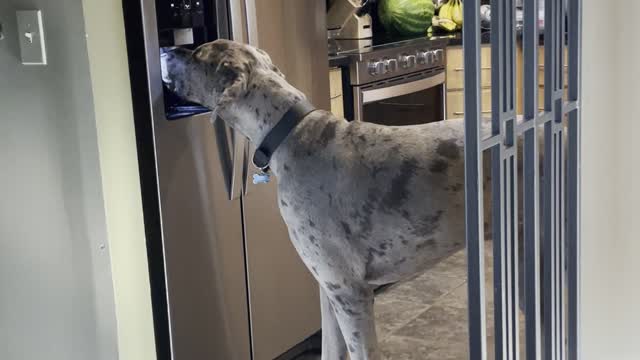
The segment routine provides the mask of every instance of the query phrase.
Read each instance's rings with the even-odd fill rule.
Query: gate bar
[[[515,2],[511,0],[493,0],[492,5],[492,28],[500,31],[493,31],[491,37],[492,81],[492,137],[483,141],[483,147],[491,145],[492,189],[493,236],[494,270],[494,314],[495,348],[496,358],[519,360],[519,278],[517,272],[518,266],[518,201],[517,150],[515,99],[515,80],[516,76],[515,55],[516,42],[515,29]]]
[[[494,308],[494,345],[496,359],[505,359],[509,355],[507,293],[505,288],[508,283],[506,276],[507,269],[506,248],[506,231],[503,231],[503,220],[505,216],[504,202],[505,186],[505,173],[502,165],[503,149],[502,115],[506,107],[506,102],[500,91],[506,81],[506,74],[493,69],[504,69],[504,50],[501,45],[505,42],[506,31],[505,22],[505,1],[491,0],[491,28],[500,30],[491,32],[491,72],[492,132],[493,136],[491,141],[494,145],[491,149],[491,167],[492,203],[491,207],[492,219],[493,264],[494,268],[493,274]]]
[[[545,257],[543,261],[544,275],[544,344],[545,360],[562,360],[565,356],[563,307],[564,309],[563,291],[564,263],[563,259],[564,221],[564,202],[563,189],[564,185],[563,132],[563,51],[565,35],[564,28],[564,7],[565,1],[551,0],[545,0],[545,112],[549,115],[545,120],[544,193],[544,251]]]
[[[540,248],[539,225],[539,173],[538,126],[537,121],[538,113],[538,42],[539,38],[538,29],[538,0],[524,0],[524,30],[523,34],[524,82],[524,121],[528,128],[522,130],[524,134],[523,163],[523,221],[524,251],[525,321],[525,339],[526,345],[525,352],[527,360],[541,360],[540,293]]]
[[[579,197],[580,185],[579,181],[580,171],[580,111],[579,107],[581,70],[581,32],[582,0],[568,0],[568,73],[568,102],[576,106],[568,112],[567,165],[567,251],[567,286],[568,290],[567,299],[568,314],[567,319],[567,360],[576,360],[581,358],[579,351],[579,319],[578,315],[579,311],[579,242],[580,234]]]
[[[480,118],[481,114],[480,89],[480,23],[479,0],[467,0],[463,9],[464,24],[463,31],[464,74],[465,114],[464,118],[465,128],[465,219],[466,223],[465,230],[466,237],[468,274],[469,348],[470,360],[486,360],[484,273],[484,243],[483,220],[482,169],[480,159],[482,153],[481,146]]]

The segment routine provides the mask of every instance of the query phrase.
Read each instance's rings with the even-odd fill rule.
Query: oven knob
[[[435,50],[430,50],[428,56],[428,64],[430,65],[434,65],[436,62],[437,64],[437,54]]]
[[[385,70],[385,62],[382,60],[378,61],[370,61],[368,64],[368,70],[370,75],[379,75],[384,74]]]
[[[397,60],[395,59],[387,59],[389,60],[385,60],[385,64],[386,72],[395,72],[397,69]]]
[[[400,63],[403,68],[406,69],[410,68],[415,67],[416,63],[416,56],[414,55],[405,55],[407,54],[400,56]]]
[[[433,56],[433,64],[442,62],[443,58],[443,51],[442,49],[432,50]]]
[[[422,50],[417,52],[417,62],[420,64],[427,64],[429,59],[428,60],[430,53],[429,51],[422,51]]]

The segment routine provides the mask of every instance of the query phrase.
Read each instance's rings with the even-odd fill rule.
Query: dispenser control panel
[[[204,43],[215,40],[219,37],[218,31],[215,0],[156,0],[156,10],[159,42],[162,52],[177,46],[193,49]],[[198,104],[191,103],[182,99],[165,87],[164,94],[165,112],[167,119],[172,120],[190,117],[194,115],[210,111],[211,110]]]
[[[158,27],[162,29],[192,28],[205,26],[205,8],[203,0],[171,0],[167,1],[158,1],[157,7],[158,19]]]

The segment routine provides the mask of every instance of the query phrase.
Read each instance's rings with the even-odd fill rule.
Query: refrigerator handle
[[[214,132],[218,147],[218,152],[222,169],[222,173],[229,200],[233,200],[237,199],[241,196],[243,187],[242,181],[245,176],[246,171],[245,167],[245,155],[247,143],[246,139],[225,124],[223,120],[218,119],[213,122]]]
[[[229,128],[232,137],[234,153],[233,162],[232,186],[231,187],[231,200],[239,199],[242,194],[243,186],[244,188],[242,181],[245,175],[246,170],[245,161],[246,146],[248,141],[244,136],[234,130]]]
[[[253,154],[253,148],[251,144],[248,140],[245,140],[244,155],[244,159],[242,163],[242,186],[244,197],[249,193],[249,178],[252,166],[251,162],[251,154]]]

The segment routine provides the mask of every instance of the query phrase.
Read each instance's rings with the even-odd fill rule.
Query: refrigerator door
[[[208,113],[170,122],[165,113],[161,77],[155,4],[154,0],[143,0],[141,18],[144,35],[144,54],[147,72],[144,77],[132,72],[132,81],[147,81],[153,134],[153,144],[140,144],[141,149],[154,149],[160,208],[161,229],[168,310],[168,317],[172,359],[214,359],[249,360],[251,351],[242,218],[238,169],[242,170],[243,166],[236,166],[244,160],[238,154],[238,143],[219,126],[212,127]],[[130,47],[132,53],[139,50]]]
[[[320,304],[317,284],[300,259],[289,239],[287,228],[280,216],[277,199],[277,179],[269,183],[260,185],[248,184],[248,191],[243,200],[249,285],[254,360],[272,360],[320,329]],[[246,34],[244,40],[267,51],[274,62],[286,76],[287,80],[305,93],[316,107],[330,110],[326,31],[326,2],[322,0],[307,1],[291,0],[244,0],[246,18]],[[232,7],[232,17],[234,40],[241,30],[234,20]],[[249,177],[253,169],[250,160],[253,152],[249,151]]]
[[[241,203],[240,199],[230,200],[221,169],[223,165],[218,155],[218,143],[210,123],[206,116],[175,122],[156,122],[156,150],[158,165],[159,192],[161,204],[169,314],[173,359],[230,359],[245,360],[250,359],[250,341],[242,226]]]

